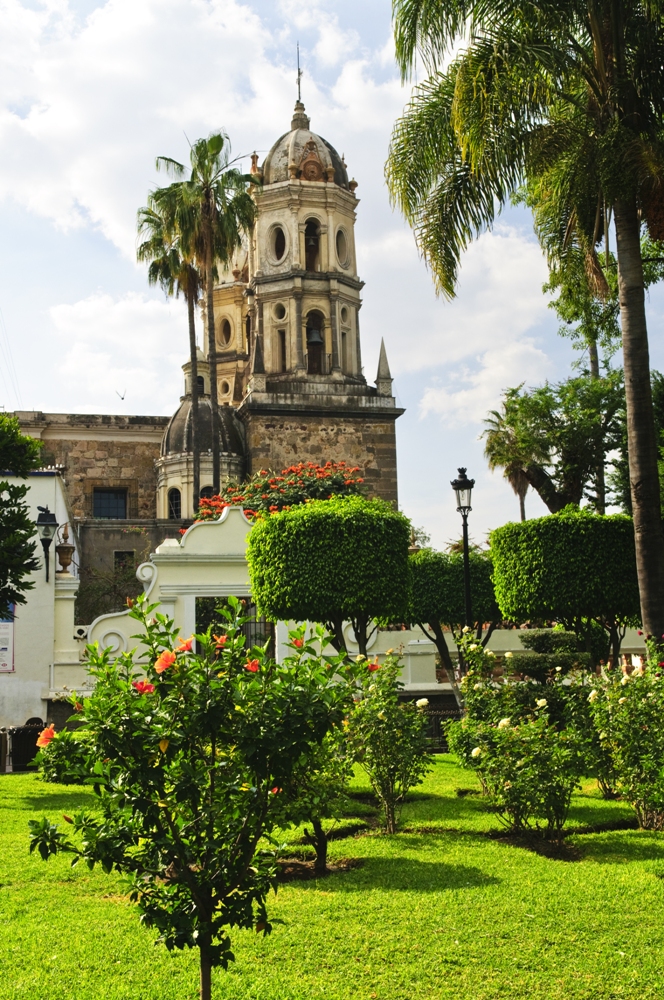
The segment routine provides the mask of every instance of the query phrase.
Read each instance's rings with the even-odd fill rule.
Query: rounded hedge
[[[411,581],[411,600],[409,618],[410,622],[425,623],[437,622],[455,628],[465,624],[464,567],[462,554],[437,552],[430,549],[423,549],[410,555]],[[496,621],[500,616],[496,602],[492,580],[492,564],[487,555],[470,551],[469,556],[472,613],[474,621],[482,623]]]
[[[384,501],[356,496],[315,501],[264,517],[256,523],[249,535],[248,560],[253,598],[260,613],[270,619],[327,622],[340,618],[346,620],[360,616],[406,618],[408,611],[408,551],[410,539],[410,521]]]
[[[637,620],[639,615],[639,595],[636,568],[633,521],[628,516],[620,514],[604,516],[569,506],[559,513],[519,523],[509,523],[493,531],[490,535],[496,597],[503,616],[512,620],[553,619],[569,623],[585,618],[608,622]]]

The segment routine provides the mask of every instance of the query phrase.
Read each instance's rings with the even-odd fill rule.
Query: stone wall
[[[72,515],[76,519],[93,517],[93,492],[95,487],[127,489],[127,518],[132,519],[151,519],[156,517],[156,491],[157,483],[155,460],[159,457],[161,440],[169,418],[150,416],[51,414],[34,411],[21,411],[17,414],[23,432],[44,441],[44,465],[60,467],[66,488]]]
[[[342,415],[328,410],[319,414],[267,413],[245,410],[242,414],[247,431],[248,473],[252,474],[263,468],[278,472],[289,465],[301,461],[346,461],[359,467],[372,494],[393,502],[397,502],[397,469],[396,460],[395,413],[382,417],[375,414]]]

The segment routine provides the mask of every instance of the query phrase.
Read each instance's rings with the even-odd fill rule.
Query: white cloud
[[[70,408],[83,412],[104,412],[135,413],[142,412],[171,413],[182,390],[179,369],[188,355],[186,309],[180,301],[160,301],[132,292],[116,300],[106,294],[96,293],[81,301],[53,306],[49,311],[55,331],[63,346],[58,375],[71,391]]]
[[[473,360],[473,367],[465,363],[454,371],[445,386],[430,385],[425,388],[420,407],[422,415],[436,413],[444,419],[448,427],[481,422],[489,410],[497,406],[502,390],[520,383],[542,381],[550,367],[548,357],[527,338],[495,346]]]

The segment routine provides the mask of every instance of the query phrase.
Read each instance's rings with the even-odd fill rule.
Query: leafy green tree
[[[464,575],[463,557],[461,553],[441,553],[426,548],[409,555],[411,578],[411,590],[408,620],[417,623],[425,635],[435,643],[442,664],[451,682],[455,680],[455,670],[446,639],[446,629],[457,642],[465,625]],[[469,556],[472,604],[477,642],[484,648],[500,618],[500,614],[493,589],[491,559],[486,552],[470,551]],[[460,656],[460,668],[465,668],[464,659]],[[484,631],[486,623],[490,626]]]
[[[225,132],[219,131],[195,142],[190,149],[190,166],[188,178],[175,180],[170,186],[153,191],[150,207],[168,221],[168,231],[178,235],[180,253],[184,259],[193,261],[202,278],[205,294],[213,424],[213,492],[218,495],[220,487],[220,460],[218,423],[217,348],[213,299],[217,265],[229,264],[235,250],[242,245],[243,238],[252,231],[255,215],[255,203],[248,188],[258,183],[257,176],[244,174],[232,164],[230,142]],[[164,169],[174,178],[183,178],[187,167],[171,158],[160,156],[156,160],[157,169]]]
[[[313,759],[326,734],[342,721],[350,706],[356,668],[335,657],[322,657],[305,647],[278,664],[268,658],[264,647],[246,648],[239,600],[230,597],[224,630],[195,637],[203,652],[192,653],[193,638],[179,641],[172,622],[141,599],[132,615],[142,625],[149,655],[143,678],[133,651],[111,660],[110,651],[89,647],[90,671],[96,682],[93,693],[83,702],[83,717],[91,747],[89,762],[100,811],[65,817],[78,837],[70,839],[46,818],[31,821],[31,851],[37,849],[44,859],[57,852],[71,853],[74,860],[127,874],[131,884],[131,898],[139,907],[143,924],[157,929],[166,948],[198,947],[200,955],[200,998],[210,1000],[212,966],[226,967],[234,959],[228,929],[235,927],[271,932],[265,901],[275,882],[275,853],[259,845],[279,821],[279,796],[290,794],[296,771]],[[326,641],[321,629],[316,641]]]
[[[1,478],[3,472],[24,479],[41,464],[41,442],[21,434],[19,421],[14,417],[0,412],[0,616],[5,617],[10,614],[12,605],[26,603],[25,593],[34,588],[34,582],[27,579],[29,573],[39,568],[39,561],[34,557],[36,527],[31,518],[28,506],[25,501],[29,486],[11,483]]]
[[[599,290],[605,280],[595,250],[608,229],[608,207],[614,218],[626,397],[629,459],[641,611],[645,629],[653,634],[664,635],[664,538],[661,528],[657,443],[653,419],[640,234],[643,217],[654,240],[663,236],[664,111],[664,12],[661,4],[634,0],[567,0],[524,4],[519,0],[472,0],[461,5],[454,0],[394,0],[396,56],[405,78],[420,64],[427,74],[394,130],[387,168],[388,182],[393,198],[415,230],[418,242],[441,292],[453,296],[461,255],[472,239],[492,225],[498,212],[524,183],[541,185],[535,201],[535,224],[550,260],[562,260],[571,248],[580,253]]]
[[[151,285],[160,284],[166,294],[178,297],[181,292],[187,304],[191,377],[192,417],[193,494],[192,510],[196,510],[200,501],[200,431],[198,397],[198,363],[195,322],[195,307],[199,299],[201,284],[201,276],[191,257],[182,252],[180,235],[174,225],[174,220],[167,218],[159,208],[161,198],[159,192],[150,196],[149,205],[138,210],[138,235],[144,238],[137,250],[137,260],[149,262],[148,280]]]
[[[386,833],[395,833],[400,808],[409,790],[421,782],[431,767],[432,761],[427,749],[427,734],[428,720],[424,710],[428,705],[427,699],[421,699],[417,702],[405,701],[398,696],[402,685],[398,678],[402,667],[397,656],[387,656],[383,664],[365,662],[365,669],[360,675],[360,696],[349,718],[348,737],[360,765],[367,775],[374,791],[383,808]]]
[[[579,637],[588,652],[592,651],[592,622],[598,622],[609,634],[614,665],[619,662],[620,645],[627,627],[638,622],[639,604],[632,520],[624,515],[599,516],[570,506],[557,514],[521,523],[509,523],[493,531],[490,536],[496,598],[503,615],[515,621],[539,620],[559,622]]]
[[[595,508],[604,506],[603,470],[606,455],[617,447],[620,440],[620,412],[625,402],[621,372],[613,370],[601,377],[578,376],[553,385],[549,384],[527,391],[521,386],[504,391],[500,410],[491,412],[485,422],[485,452],[491,468],[502,467],[513,476],[518,469],[553,514],[570,504],[579,504],[585,496]],[[601,490],[588,490],[592,482],[597,488],[597,468],[602,465]]]
[[[253,596],[260,614],[272,620],[312,621],[326,623],[338,651],[344,649],[343,622],[351,621],[361,654],[366,655],[372,622],[379,618],[406,620],[408,610],[410,522],[385,501],[349,496],[305,503],[258,520],[249,536],[247,554]]]

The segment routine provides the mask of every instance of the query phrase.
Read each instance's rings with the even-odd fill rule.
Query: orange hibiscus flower
[[[37,740],[36,745],[41,748],[47,747],[55,735],[55,727],[51,725],[42,730]]]
[[[162,674],[167,669],[173,665],[176,661],[176,654],[169,650],[164,650],[158,658],[155,664],[155,669],[158,674]]]

